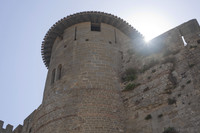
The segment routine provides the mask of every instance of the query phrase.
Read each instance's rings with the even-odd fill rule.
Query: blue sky
[[[0,74],[1,72],[0,81],[1,86],[0,89],[0,99],[1,103],[0,114],[0,119],[5,121],[4,127],[9,123],[16,127],[19,124],[23,124],[23,120],[35,109],[41,104],[47,72],[46,68],[42,61],[41,52],[41,45],[43,38],[50,27],[61,18],[74,13],[82,11],[101,11],[113,14],[121,17],[146,36],[151,35],[151,37],[158,35],[178,25],[191,19],[196,18],[200,23],[200,7],[199,9],[200,1],[198,0],[122,0],[56,0],[1,0],[0,9]]]

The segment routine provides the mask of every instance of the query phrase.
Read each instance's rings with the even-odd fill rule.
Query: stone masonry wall
[[[181,133],[198,133],[200,130],[200,87],[199,82],[200,78],[199,74],[200,70],[200,33],[199,26],[196,20],[192,20],[173,29],[154,39],[144,51],[139,48],[141,54],[132,48],[132,52],[125,54],[123,63],[124,62],[122,74],[129,68],[134,68],[137,72],[134,74],[138,76],[135,80],[122,82],[123,90],[122,89],[124,103],[126,112],[124,116],[126,119],[126,133],[161,133],[172,128]],[[185,47],[181,36],[184,36],[187,45]],[[148,55],[144,55],[143,51],[149,52]],[[131,49],[132,45],[130,44],[126,46]],[[132,87],[127,87],[128,85],[132,85]],[[145,49],[145,46],[141,47]],[[153,49],[150,48],[152,45]],[[138,62],[136,65],[135,61]]]
[[[74,25],[65,30],[62,38],[57,38],[54,44],[45,88],[43,101],[40,107],[32,114],[28,117],[23,126],[22,133],[47,133],[51,132],[58,133],[63,133],[68,132],[75,133],[82,132],[89,133],[124,132],[124,119],[123,117],[124,111],[120,91],[119,73],[121,68],[121,63],[120,40],[124,40],[121,36],[119,42],[116,43],[115,32],[118,34],[123,34],[118,30],[111,26],[106,24],[101,23],[101,32],[95,31],[91,31],[91,23],[87,22]],[[58,66],[62,65],[61,78],[57,80]],[[52,73],[55,69],[55,80],[52,84]]]
[[[31,114],[24,120],[23,126],[19,125],[13,132],[10,124],[3,130],[3,121],[0,121],[0,133],[63,133],[67,132],[74,133],[105,133],[109,132],[116,133],[120,132],[129,133],[162,133],[169,129],[173,129],[181,133],[199,133],[200,129],[200,55],[200,28],[196,20],[191,20],[161,35],[154,39],[147,45],[139,39],[132,40],[117,29],[107,24],[101,24],[101,32],[95,31],[90,31],[90,23],[88,22],[74,25],[66,29],[62,37],[57,37],[52,50],[52,55],[46,82],[43,101],[41,105]],[[52,83],[52,76],[55,69],[55,79]],[[57,75],[61,65],[61,76]],[[185,47],[182,38],[184,38],[187,44]],[[128,76],[127,69],[132,74]]]
[[[4,122],[0,120],[0,133],[12,133],[13,129],[13,126],[9,124],[8,124],[4,130],[3,126]]]

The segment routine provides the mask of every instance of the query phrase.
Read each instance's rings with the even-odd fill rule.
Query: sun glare
[[[138,13],[129,18],[131,25],[137,29],[140,33],[144,35],[145,39],[145,42],[148,42],[155,37],[170,29],[170,23],[164,19],[164,17],[156,13]]]

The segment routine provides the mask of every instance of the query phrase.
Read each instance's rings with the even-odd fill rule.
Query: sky
[[[200,23],[200,7],[199,9],[200,1],[198,0],[122,0],[48,0],[1,0],[0,9],[0,86],[0,99],[1,103],[0,110],[0,120],[4,120],[4,128],[8,123],[15,127],[19,124],[23,124],[23,120],[41,104],[42,100],[45,82],[47,73],[47,69],[42,61],[41,52],[41,44],[46,33],[53,24],[62,18],[75,13],[83,11],[100,11],[113,14],[125,20],[145,36],[148,40],[161,34],[191,19],[196,18]]]

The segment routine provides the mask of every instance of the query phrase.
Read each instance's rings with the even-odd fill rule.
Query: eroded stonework
[[[121,19],[111,15],[99,12],[83,12],[61,20],[49,31],[45,37],[42,48],[44,61],[48,69],[48,73],[44,93],[43,102],[31,115],[24,120],[23,126],[19,126],[13,131],[7,132],[22,133],[113,133],[163,133],[170,129],[182,133],[196,133],[200,132],[200,68],[200,28],[197,20],[191,20],[155,38],[147,46],[143,41],[143,37],[133,28]],[[1,133],[4,133],[4,129],[0,129]],[[95,23],[95,27],[90,27]],[[97,31],[91,31],[92,28]],[[187,45],[183,46],[186,41]],[[68,26],[66,22],[70,23]]]

